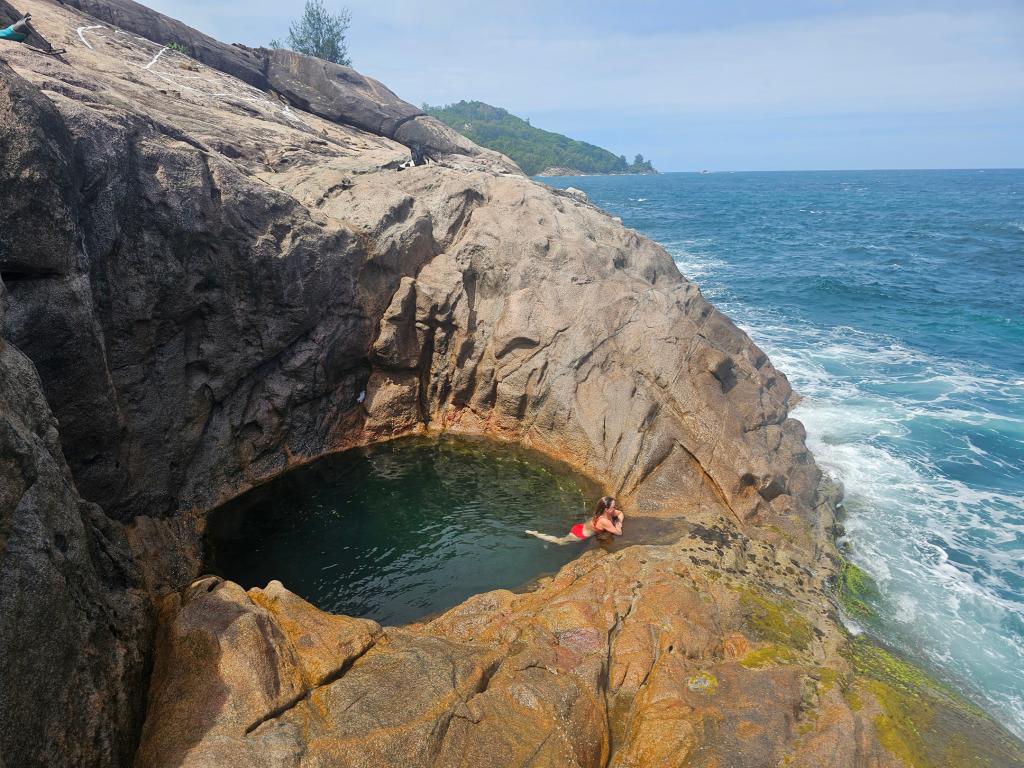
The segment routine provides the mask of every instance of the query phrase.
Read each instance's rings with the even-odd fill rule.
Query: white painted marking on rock
[[[103,27],[103,25],[91,25],[89,26],[81,26],[76,29],[77,33],[80,39],[89,49],[93,49],[93,46],[89,43],[84,34],[84,32],[94,29],[98,29]]]
[[[297,122],[301,124],[306,125],[306,123],[299,117],[292,112],[289,105],[285,105],[281,110],[284,115],[289,119]]]
[[[215,90],[218,84],[202,76],[190,76],[180,75],[175,79],[153,69],[166,51],[171,50],[164,45],[142,69],[149,72],[170,85],[206,98],[225,99],[236,99],[257,104],[271,112],[278,111],[288,119],[305,126],[306,122],[292,111],[289,105],[280,106],[267,98],[264,93],[246,83],[240,84],[243,89],[252,92],[256,96],[245,96],[238,93]],[[103,24],[79,26],[76,31],[81,42],[90,49],[95,50],[84,33],[92,30],[105,29]],[[206,85],[211,86],[211,90],[204,90],[186,85],[183,80],[199,81]],[[123,30],[115,29],[113,33],[128,36]],[[147,38],[135,36],[135,39],[144,42],[151,42]]]
[[[143,69],[148,71],[160,58],[168,49],[167,47],[162,47],[148,64],[143,67]]]

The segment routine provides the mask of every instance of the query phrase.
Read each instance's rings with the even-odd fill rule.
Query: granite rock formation
[[[0,765],[121,765],[130,763],[145,711],[137,693],[144,688],[150,622],[147,598],[121,526],[78,495],[60,448],[56,422],[42,394],[39,377],[32,363],[14,346],[0,339],[0,622]],[[5,296],[0,288],[0,322]]]
[[[952,694],[877,648],[852,644],[836,628],[828,604],[809,578],[793,578],[783,594],[785,573],[806,565],[732,530],[725,520],[718,528],[700,528],[672,546],[635,546],[613,554],[591,550],[531,593],[492,592],[476,596],[427,624],[382,629],[373,623],[322,614],[275,583],[245,593],[236,585],[211,576],[164,600],[148,719],[137,766],[477,766],[488,768],[519,766],[642,768],[696,766],[1011,766],[1023,753],[1004,731]]]
[[[36,26],[68,55],[48,58],[11,43],[0,66],[0,276],[5,287],[0,405],[5,445],[0,471],[0,674],[0,760],[5,764],[119,765],[192,765],[779,765],[917,765],[972,741],[970,727],[986,734],[978,765],[1000,765],[1020,747],[978,712],[859,647],[841,630],[829,585],[839,562],[828,535],[836,507],[789,411],[794,398],[786,379],[741,331],[703,299],[663,250],[578,197],[533,183],[500,155],[479,149],[357,72],[292,54],[225,45],[127,0],[30,0]],[[534,592],[482,594],[428,624],[395,629],[321,613],[275,583],[250,592],[197,572],[204,513],[258,483],[330,452],[403,434],[445,430],[523,443],[568,462],[618,495],[633,513],[676,521],[683,534],[673,543],[586,554]],[[913,733],[944,733],[918,746]]]

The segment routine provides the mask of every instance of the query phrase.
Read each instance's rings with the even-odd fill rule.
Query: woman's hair
[[[594,519],[598,518],[615,500],[613,496],[603,496],[598,501],[593,516]]]

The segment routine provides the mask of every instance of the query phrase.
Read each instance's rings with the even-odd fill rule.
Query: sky
[[[661,171],[1024,167],[1024,0],[887,0],[756,0],[603,2],[599,0],[439,0],[430,3],[407,0],[324,0],[329,9],[350,9],[349,45],[353,66],[416,105],[478,99],[529,119],[533,125],[588,141],[630,158],[640,152]],[[223,41],[258,46],[286,36],[289,22],[301,15],[303,2],[296,0],[142,0],[147,4]]]

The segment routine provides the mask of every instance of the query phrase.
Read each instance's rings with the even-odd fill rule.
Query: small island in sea
[[[478,101],[461,101],[447,106],[421,105],[425,112],[481,146],[500,152],[515,161],[529,176],[543,176],[626,175],[630,174],[649,175],[658,173],[651,162],[638,153],[631,164],[624,155],[617,155],[606,149],[532,126],[528,120],[510,114],[507,110]]]

